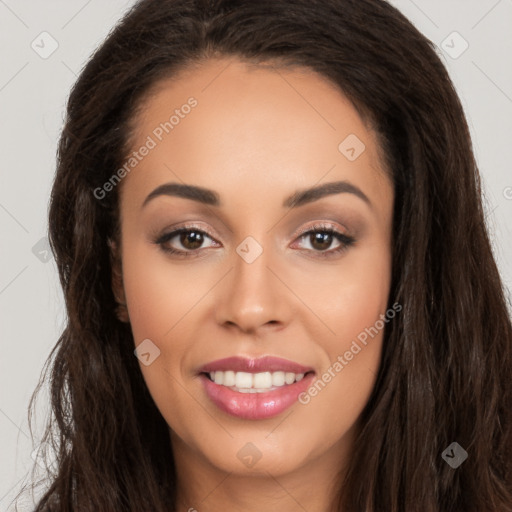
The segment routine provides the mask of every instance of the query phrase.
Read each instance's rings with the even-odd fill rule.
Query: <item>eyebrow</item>
[[[305,189],[297,190],[290,196],[284,200],[283,207],[294,208],[316,201],[327,196],[342,193],[349,193],[356,196],[365,202],[368,206],[372,207],[372,203],[364,192],[355,185],[347,181],[337,181],[328,183]],[[193,185],[174,183],[166,183],[159,186],[150,193],[143,202],[142,208],[154,198],[161,196],[173,196],[193,200],[206,205],[218,207],[222,205],[219,195],[214,191],[209,189]]]

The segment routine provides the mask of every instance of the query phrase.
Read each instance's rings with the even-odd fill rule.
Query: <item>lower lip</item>
[[[258,393],[243,393],[235,391],[225,386],[216,384],[203,374],[200,375],[206,393],[212,402],[223,411],[238,418],[256,420],[265,419],[277,416],[294,404],[297,400],[299,395],[307,389],[314,378],[314,373],[306,374],[302,380],[289,385],[285,385],[271,391]]]

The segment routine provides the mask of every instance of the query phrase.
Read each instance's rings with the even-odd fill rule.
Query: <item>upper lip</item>
[[[253,358],[234,356],[213,361],[206,364],[200,368],[199,373],[208,373],[214,371],[228,371],[228,370],[252,373],[283,371],[290,372],[298,374],[313,371],[312,367],[307,367],[295,362],[282,358],[271,356],[266,356],[257,358]]]

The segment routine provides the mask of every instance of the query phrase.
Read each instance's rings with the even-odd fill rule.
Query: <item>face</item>
[[[334,86],[310,70],[253,68],[235,59],[209,60],[174,79],[161,82],[147,98],[134,123],[133,153],[120,187],[122,289],[116,291],[124,296],[143,375],[153,399],[168,424],[176,458],[238,474],[271,472],[276,476],[294,472],[323,460],[334,470],[351,448],[361,413],[373,389],[381,357],[383,326],[390,321],[386,313],[390,283],[393,188],[381,161],[376,135],[365,126],[354,107]]]

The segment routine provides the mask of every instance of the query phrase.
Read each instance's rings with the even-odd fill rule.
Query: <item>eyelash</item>
[[[303,239],[309,235],[317,233],[324,233],[332,236],[340,242],[339,247],[326,251],[318,251],[312,250],[319,258],[328,258],[342,253],[355,243],[355,239],[336,230],[331,225],[323,224],[316,224],[305,229],[298,233],[296,239]],[[197,249],[183,251],[163,245],[183,233],[188,233],[193,232],[205,235],[213,240],[214,239],[208,232],[193,225],[187,225],[160,236],[154,241],[165,253],[184,258],[196,257],[201,248]]]

